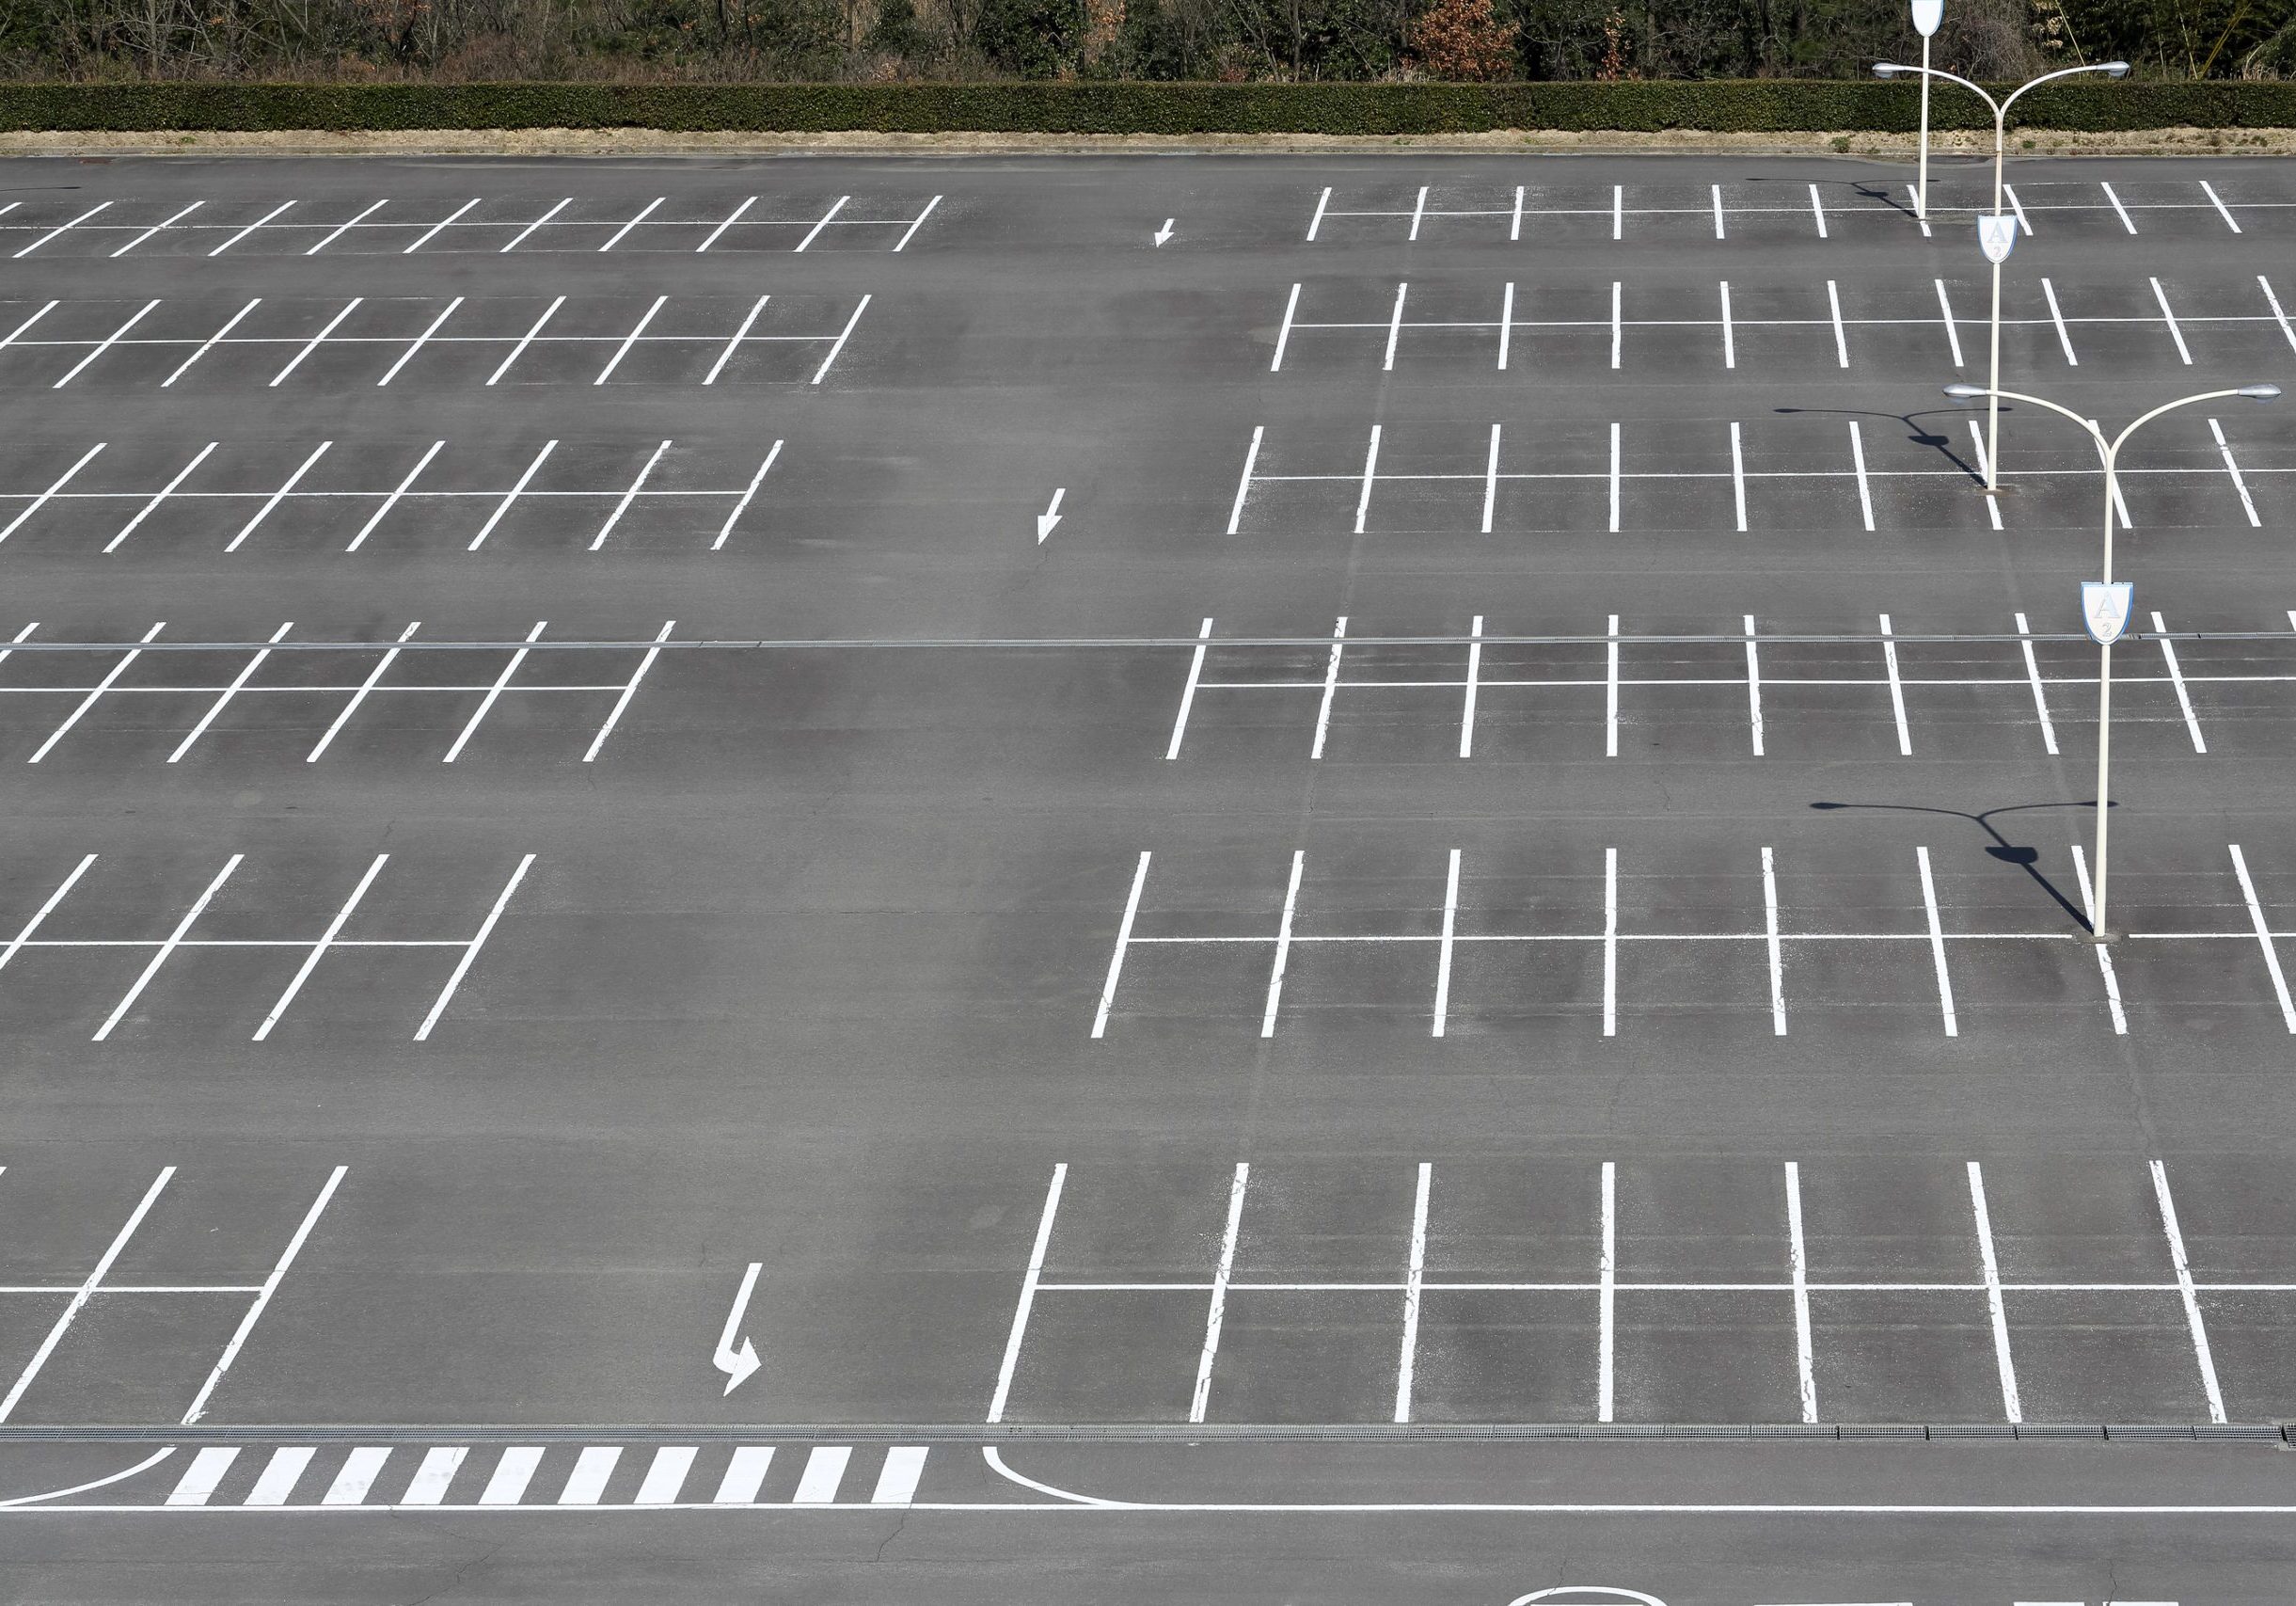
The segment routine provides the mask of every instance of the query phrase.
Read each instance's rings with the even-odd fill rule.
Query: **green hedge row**
[[[1918,90],[1905,83],[1772,80],[1470,85],[1064,83],[847,85],[635,85],[572,83],[330,85],[111,83],[0,85],[0,131],[381,130],[641,127],[674,131],[847,131],[1116,134],[1306,133],[1341,135],[1428,135],[1495,130],[1790,132],[1909,131],[1917,125]],[[2296,126],[2296,82],[2072,82],[2034,90],[2016,109],[2019,124],[2066,130],[2113,131],[2183,126],[2246,128]],[[1933,99],[1934,127],[1989,127],[1989,116],[1967,94],[1941,87]]]

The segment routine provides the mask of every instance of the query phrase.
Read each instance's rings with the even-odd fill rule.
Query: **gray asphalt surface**
[[[1684,1602],[2285,1600],[2296,1267],[2289,1091],[2296,412],[2222,400],[2151,425],[2121,460],[2139,637],[2116,649],[2111,948],[2089,945],[2097,691],[2076,586],[2098,570],[2097,454],[2069,424],[2026,406],[2003,414],[2001,499],[1981,497],[1983,420],[1938,392],[1984,372],[1987,285],[1969,220],[1982,171],[1942,167],[1924,239],[1896,170],[1840,160],[1368,158],[12,163],[5,175],[0,533],[0,1025],[11,1047],[1,1164],[0,1471],[0,1591],[19,1599],[784,1598],[1491,1600],[1590,1582]],[[2004,278],[2003,380],[2117,425],[2186,393],[2296,375],[2296,186],[2284,164],[2014,163],[2026,239]],[[1924,1424],[1902,1441],[1409,1443],[1395,1424]],[[748,1340],[763,1364],[730,1391],[712,1353]]]

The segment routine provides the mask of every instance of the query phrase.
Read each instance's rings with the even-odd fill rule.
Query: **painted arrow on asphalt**
[[[737,1351],[734,1345],[763,1263],[750,1263],[723,1327],[712,1360],[713,1366],[728,1375],[723,1393],[729,1394],[759,1369],[762,1363],[750,1339],[743,1336]]]
[[[1041,545],[1061,520],[1060,509],[1065,493],[1065,486],[1054,490],[1045,512],[1037,517],[1037,541]]]
[[[1161,229],[1153,236],[1154,244],[1159,248],[1170,239],[1174,232],[1175,219],[1167,218]]]

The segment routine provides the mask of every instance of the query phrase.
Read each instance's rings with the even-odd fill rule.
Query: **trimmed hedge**
[[[1906,83],[1790,80],[1466,85],[1086,83],[740,85],[559,83],[332,85],[128,83],[0,85],[0,130],[122,131],[400,130],[640,127],[673,131],[1146,134],[1278,133],[1400,135],[1516,129],[1604,132],[1910,132],[1918,126],[1918,88]],[[2018,125],[2097,132],[2190,126],[2228,129],[2296,126],[2296,82],[2071,81],[2036,89],[2016,107]],[[1989,128],[1990,117],[1968,95],[1941,86],[1932,98],[1934,128]]]

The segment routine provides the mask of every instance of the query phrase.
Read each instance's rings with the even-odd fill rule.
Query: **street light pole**
[[[2004,188],[2005,120],[2009,109],[2022,94],[2046,83],[2070,75],[2097,72],[2117,80],[2130,70],[2125,60],[2066,68],[2030,80],[1999,102],[1976,82],[1926,65],[1926,37],[1924,39],[1924,65],[1919,68],[1896,63],[1878,63],[1872,71],[1886,81],[1903,73],[1919,73],[1925,87],[1930,78],[1939,78],[1959,86],[1977,95],[1993,112],[1996,128],[1992,216],[2000,218]],[[1989,332],[1988,409],[1985,495],[1999,495],[1999,421],[2002,260],[1992,262]]]
[[[1911,0],[1911,20],[1922,40],[1922,87],[1916,209],[1917,219],[1925,223],[1928,179],[1930,125],[1930,86],[1931,39],[1941,24],[1943,0]]]
[[[2168,412],[2208,401],[2228,398],[2271,401],[2282,394],[2277,385],[2258,384],[2201,393],[2166,403],[2137,418],[2108,441],[2098,422],[2046,398],[1956,383],[1944,387],[1946,394],[1957,400],[1972,400],[1983,394],[1995,405],[2003,399],[2034,405],[2069,419],[2090,435],[2102,457],[2104,500],[2101,585],[2111,588],[2117,496],[2116,463],[2119,450],[2138,429]],[[2099,723],[2096,810],[2096,898],[2091,927],[2092,941],[2100,945],[2113,941],[2107,922],[2112,648],[2120,627],[2101,634],[2092,626],[2100,646],[2098,687]]]

